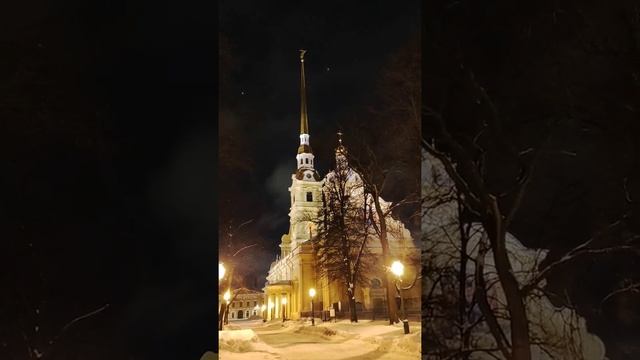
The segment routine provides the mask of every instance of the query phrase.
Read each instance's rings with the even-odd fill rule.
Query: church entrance
[[[238,312],[238,319],[243,319],[243,311],[241,310],[239,311]]]

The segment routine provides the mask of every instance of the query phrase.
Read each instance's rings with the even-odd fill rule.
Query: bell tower
[[[304,57],[306,50],[300,50],[300,92],[301,96],[300,111],[300,132],[299,136],[300,142],[296,156],[298,177],[307,180],[317,177],[314,168],[314,157],[310,143],[310,139],[307,110],[306,83],[304,61]]]
[[[306,85],[304,59],[306,50],[300,50],[300,93],[301,97],[300,110],[300,125],[299,144],[296,157],[296,172],[291,176],[292,182],[289,191],[291,196],[290,221],[289,233],[282,237],[281,250],[282,256],[286,256],[299,244],[309,240],[316,232],[316,226],[315,221],[322,206],[322,189],[323,181],[314,166],[314,156],[310,144],[310,137],[307,108]]]

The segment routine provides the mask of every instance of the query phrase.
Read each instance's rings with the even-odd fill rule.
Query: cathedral
[[[300,50],[300,84],[301,100],[299,145],[296,156],[296,170],[291,176],[291,184],[289,188],[291,205],[289,213],[290,222],[289,231],[281,237],[280,252],[275,261],[271,264],[264,290],[267,307],[265,315],[267,320],[279,318],[294,319],[311,316],[312,299],[309,293],[309,289],[316,289],[316,294],[313,299],[316,318],[321,316],[320,311],[331,311],[339,316],[348,310],[348,293],[344,282],[328,279],[317,267],[311,240],[317,235],[317,224],[315,220],[323,206],[323,195],[326,190],[325,185],[333,176],[334,170],[322,178],[315,168],[315,158],[310,143],[309,123],[307,114],[306,83],[305,79],[304,58],[305,50]],[[386,314],[386,291],[382,285],[386,269],[382,261],[382,248],[378,237],[370,241],[370,256],[374,257],[373,266],[369,266],[364,270],[367,283],[356,287],[355,294],[357,313],[381,314]],[[389,230],[388,238],[392,259],[408,264],[413,260],[419,259],[420,251],[410,233],[400,221],[390,218],[386,219]],[[421,292],[420,281],[412,289],[402,292],[407,312],[419,312]],[[348,167],[347,150],[340,137],[335,153],[335,164]],[[419,271],[419,266],[406,266],[405,278],[411,281]],[[348,181],[355,183],[362,182],[359,176],[354,170]],[[384,208],[392,205],[380,199]]]

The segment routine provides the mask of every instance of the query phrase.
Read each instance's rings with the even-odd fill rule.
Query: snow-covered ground
[[[222,360],[242,360],[253,359],[272,360],[277,359],[290,360],[305,359],[313,360],[327,359],[334,360],[345,359],[356,360],[379,359],[384,360],[397,359],[401,360],[420,359],[421,341],[420,326],[418,322],[410,322],[411,334],[404,335],[401,323],[391,326],[384,321],[376,321],[362,320],[352,325],[348,320],[335,323],[323,323],[318,319],[315,326],[311,326],[310,322],[298,321],[288,321],[284,324],[277,321],[263,323],[259,321],[235,322],[219,334],[220,353],[218,357]]]

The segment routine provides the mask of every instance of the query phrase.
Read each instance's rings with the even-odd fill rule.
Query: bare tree
[[[452,263],[439,264],[444,273],[452,266],[459,269],[458,284],[451,283],[458,291],[459,317],[456,326],[460,327],[460,336],[454,340],[444,341],[440,344],[449,358],[468,358],[474,351],[505,359],[531,359],[532,350],[546,354],[547,358],[583,358],[585,353],[580,336],[583,329],[568,297],[557,318],[547,312],[553,307],[549,300],[551,295],[543,284],[553,272],[581,257],[620,251],[639,251],[636,242],[639,236],[621,236],[606,246],[596,246],[605,237],[611,237],[611,232],[624,223],[624,216],[590,239],[569,250],[557,260],[541,265],[547,251],[534,251],[526,249],[510,236],[509,230],[531,180],[537,160],[550,135],[544,135],[542,145],[519,151],[501,130],[500,118],[494,105],[484,90],[477,84],[471,72],[466,72],[473,87],[491,110],[491,115],[481,127],[472,144],[464,142],[450,134],[442,115],[432,111],[428,114],[437,126],[438,136],[431,140],[423,140],[423,146],[442,166],[451,183],[450,189],[436,194],[430,201],[434,209],[450,201],[457,205],[448,211],[456,213],[448,228],[443,225],[438,230],[444,240],[433,237],[427,239],[430,251],[436,249],[439,241],[446,245],[434,252],[434,256],[457,251],[461,255]],[[492,155],[513,160],[520,172],[506,191],[496,191],[488,179],[484,168],[487,154],[476,140],[486,135],[498,147]],[[483,324],[491,335],[491,339],[471,337],[473,328]],[[469,304],[465,303],[467,289],[462,287],[472,273],[473,301]],[[469,235],[469,220],[463,220],[465,214],[477,224],[476,235]],[[465,319],[464,314],[478,307],[479,320]],[[474,264],[469,272],[467,262]],[[447,298],[444,287],[442,297]],[[438,281],[444,286],[442,276]]]
[[[401,215],[410,220],[419,220],[419,210],[416,206],[419,201],[420,137],[420,109],[421,105],[420,80],[420,55],[418,39],[414,38],[390,57],[379,79],[377,89],[378,100],[375,106],[369,107],[365,122],[355,122],[357,128],[352,132],[360,134],[349,157],[351,163],[362,179],[364,190],[370,198],[372,225],[381,244],[383,265],[388,269],[391,265],[392,257],[389,241],[394,230],[388,226],[394,216]],[[394,297],[395,291],[393,275],[387,271],[383,279],[383,284],[386,290],[388,311],[390,324],[398,322],[398,310]],[[382,198],[387,198],[391,203],[384,202]]]
[[[355,295],[357,286],[366,282],[366,273],[361,269],[369,267],[372,261],[369,250],[369,241],[371,236],[370,203],[368,196],[363,190],[359,175],[348,166],[344,156],[339,156],[335,169],[327,175],[323,195],[323,206],[315,221],[317,226],[318,232],[314,242],[314,249],[317,269],[321,275],[325,276],[331,281],[341,281],[345,286],[349,302],[350,318],[352,322],[358,322]]]
[[[252,223],[254,219],[249,219],[236,226],[233,224],[233,220],[229,220],[226,226],[219,227],[220,250],[219,259],[224,265],[226,270],[225,277],[219,285],[219,293],[223,293],[227,291],[235,291],[234,289],[244,287],[244,278],[240,275],[236,274],[236,269],[242,266],[242,256],[246,255],[246,251],[258,245],[259,244],[249,241],[246,237],[242,237],[241,229]],[[224,302],[220,308],[219,319],[219,330],[221,330],[225,321],[225,317],[228,312],[228,308]]]

